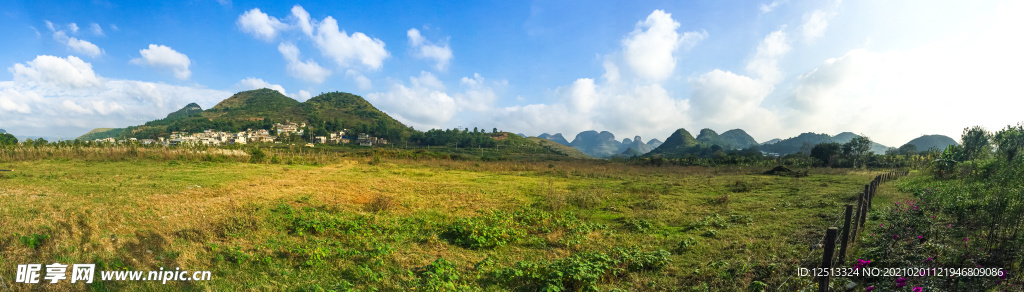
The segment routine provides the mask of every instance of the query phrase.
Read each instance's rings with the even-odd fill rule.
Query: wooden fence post
[[[838,263],[841,267],[844,263],[851,229],[851,219],[853,211],[853,204],[846,204],[845,209],[845,217],[843,231],[841,238],[841,242],[839,252]]]
[[[866,195],[866,210],[870,210],[872,202],[872,196],[870,184],[866,184],[868,185],[865,185],[864,191]]]
[[[864,211],[865,199],[865,193],[861,192],[858,200],[857,209],[857,216],[855,221],[855,225],[860,227],[856,230],[859,230],[864,224],[864,219],[865,215],[863,209]],[[854,233],[856,237],[856,235],[858,233]]]
[[[824,242],[824,248],[821,268],[825,269],[826,273],[824,277],[819,277],[819,292],[827,292],[829,287],[829,282],[832,265],[832,259],[835,249],[835,243],[837,232],[837,227],[829,227],[827,230]]]

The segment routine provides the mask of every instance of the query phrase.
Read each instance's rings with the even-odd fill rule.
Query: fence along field
[[[876,173],[833,169],[810,169],[809,177],[762,176],[763,168],[723,167],[649,167],[590,161],[542,162],[497,162],[351,157],[341,155],[270,152],[280,163],[248,163],[246,156],[212,152],[124,148],[39,151],[5,152],[10,158],[0,168],[16,170],[3,176],[0,216],[20,220],[5,220],[0,238],[0,258],[11,263],[93,262],[112,269],[153,269],[174,265],[191,270],[214,270],[214,280],[208,283],[173,283],[177,288],[196,289],[425,289],[444,287],[491,290],[556,288],[574,290],[649,287],[694,287],[708,290],[765,289],[798,283],[789,280],[805,260],[807,247],[820,240],[820,226],[833,226],[842,214],[834,210],[853,197],[846,193]],[[101,283],[97,288],[157,288],[144,283]],[[547,277],[553,273],[579,273],[577,278]],[[0,266],[0,275],[14,275],[11,265]],[[40,239],[25,245],[21,238]]]

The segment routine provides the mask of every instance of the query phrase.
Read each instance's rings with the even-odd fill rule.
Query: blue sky
[[[41,1],[0,1],[0,38],[5,40],[0,53],[0,107],[0,128],[22,136],[75,137],[93,128],[130,126],[159,118],[193,101],[207,109],[235,92],[268,86],[301,101],[323,92],[338,91],[357,93],[394,117],[418,129],[464,127],[496,128],[531,135],[560,132],[569,138],[584,130],[609,130],[621,138],[665,139],[676,128],[727,130],[741,127],[759,141],[790,137],[809,131],[835,134],[845,131],[860,133],[894,147],[923,134],[943,134],[958,138],[961,128],[978,124],[994,130],[1020,121],[1023,43],[1020,38],[1024,5],[1011,1],[812,1],[780,0],[776,1],[469,1],[436,4],[422,1],[283,2],[193,1],[170,3],[87,1],[76,3]]]

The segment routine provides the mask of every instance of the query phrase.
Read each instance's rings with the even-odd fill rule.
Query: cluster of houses
[[[206,130],[200,133],[172,132],[169,137],[158,137],[158,139],[141,139],[131,138],[127,140],[117,140],[113,138],[99,139],[93,141],[97,143],[139,143],[143,145],[151,145],[155,144],[168,146],[183,145],[207,145],[211,146],[254,143],[282,143],[280,138],[292,134],[303,136],[306,123],[294,123],[288,122],[284,124],[278,123],[274,125],[274,132],[262,129],[242,131],[237,133],[229,132],[216,132],[212,130]],[[319,144],[349,144],[351,140],[344,130],[331,133],[327,136],[314,136],[311,142]],[[356,144],[363,146],[370,146],[388,144],[385,139],[371,136],[361,132],[357,137]]]

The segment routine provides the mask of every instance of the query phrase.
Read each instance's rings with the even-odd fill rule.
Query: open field
[[[103,162],[72,160],[36,160],[0,163],[0,169],[14,169],[0,174],[0,272],[10,286],[17,263],[98,263],[98,270],[157,270],[161,268],[214,271],[210,282],[96,282],[88,288],[223,290],[230,288],[265,290],[375,289],[384,290],[533,290],[546,285],[574,289],[677,290],[693,286],[703,290],[734,290],[763,286],[772,291],[802,266],[812,244],[820,240],[825,228],[841,216],[842,205],[855,200],[859,190],[876,172],[810,168],[810,177],[762,176],[763,167],[641,167],[598,161],[536,162],[493,162],[341,158],[338,163],[316,166],[301,165],[142,160]],[[14,290],[66,290],[70,283],[12,286]],[[580,272],[581,278],[552,280],[546,274],[568,270]],[[883,186],[879,202],[884,205],[897,198],[890,186]]]

